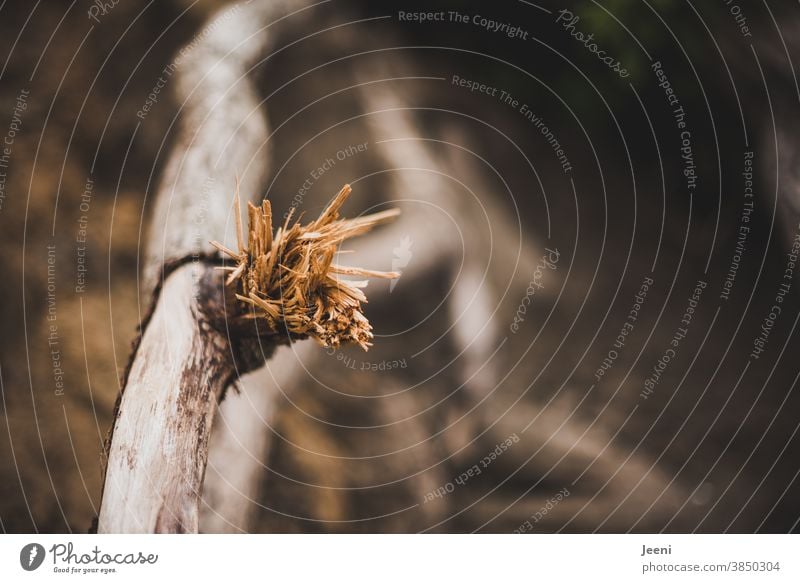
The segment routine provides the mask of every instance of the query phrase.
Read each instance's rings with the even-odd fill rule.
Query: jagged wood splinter
[[[238,191],[234,199],[238,246],[238,251],[234,251],[217,242],[211,242],[216,248],[236,261],[236,267],[222,267],[230,272],[225,285],[235,286],[236,298],[250,309],[242,317],[258,318],[266,322],[270,331],[279,334],[284,332],[293,337],[313,337],[326,347],[337,347],[346,342],[354,342],[367,351],[373,337],[371,325],[363,313],[361,304],[368,302],[362,290],[367,284],[367,280],[355,281],[343,279],[339,276],[359,276],[367,278],[396,278],[400,273],[367,270],[333,263],[340,244],[345,240],[368,232],[375,226],[393,219],[400,213],[394,209],[352,219],[339,219],[339,211],[353,190],[346,184],[315,221],[301,226],[300,219],[292,222],[294,209],[289,213],[283,225],[273,234],[271,201],[265,199],[259,207],[248,202],[248,240],[246,245],[240,215]]]

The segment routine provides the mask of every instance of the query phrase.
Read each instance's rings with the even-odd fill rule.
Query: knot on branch
[[[291,337],[314,337],[325,347],[337,347],[346,342],[354,342],[367,351],[373,337],[372,328],[361,308],[367,300],[362,290],[367,284],[367,280],[348,280],[340,276],[359,276],[363,278],[396,278],[400,273],[376,271],[338,265],[333,262],[339,247],[344,240],[366,233],[377,225],[393,219],[400,213],[395,209],[352,219],[339,219],[339,211],[351,192],[350,185],[345,185],[316,220],[301,226],[300,219],[293,221],[293,208],[282,226],[273,233],[271,203],[265,199],[259,207],[248,203],[248,237],[245,245],[240,215],[238,191],[234,200],[239,251],[234,251],[217,242],[211,244],[236,261],[236,266],[220,268],[230,271],[225,285],[235,287],[235,297],[242,303],[240,317],[253,319],[264,324],[272,334],[286,334]]]

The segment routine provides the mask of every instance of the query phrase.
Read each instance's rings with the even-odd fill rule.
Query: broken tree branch
[[[226,329],[214,313],[225,308],[220,275],[213,269],[211,239],[220,238],[230,244],[229,217],[234,177],[240,173],[244,190],[258,193],[266,177],[265,163],[253,158],[267,139],[267,125],[248,74],[252,63],[265,52],[267,38],[264,29],[267,16],[280,8],[267,0],[238,3],[217,16],[181,54],[182,64],[175,77],[181,112],[178,136],[155,197],[153,220],[147,239],[142,291],[155,294],[152,315],[142,324],[142,333],[119,400],[108,448],[108,458],[98,525],[98,532],[196,532],[198,528],[198,499],[204,476],[209,431],[217,403],[231,379],[257,365],[256,353],[236,361]],[[259,353],[269,354],[270,349],[259,346]]]

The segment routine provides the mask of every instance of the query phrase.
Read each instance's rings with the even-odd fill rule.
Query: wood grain
[[[153,532],[197,532],[199,528],[199,498],[206,467],[209,437],[218,400],[236,375],[246,372],[271,353],[273,346],[261,346],[251,338],[232,346],[229,330],[208,313],[224,311],[219,277],[214,268],[209,240],[236,242],[231,212],[237,176],[245,193],[258,193],[266,177],[266,164],[256,156],[267,138],[267,125],[250,78],[250,66],[266,49],[268,37],[262,24],[277,5],[265,1],[241,2],[219,14],[179,55],[180,63],[174,77],[180,112],[178,135],[156,193],[143,270],[142,292],[154,296],[154,311],[144,325],[118,404],[110,441],[98,530],[105,533]]]

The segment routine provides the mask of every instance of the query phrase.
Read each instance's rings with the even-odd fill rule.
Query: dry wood
[[[98,525],[99,532],[196,532],[198,528],[198,501],[205,470],[208,439],[217,402],[232,379],[258,365],[271,352],[275,342],[260,345],[252,339],[232,343],[226,325],[218,316],[226,308],[219,275],[214,269],[212,238],[232,245],[232,229],[228,229],[234,177],[240,174],[245,191],[258,193],[264,182],[267,167],[257,156],[267,138],[267,125],[249,74],[251,65],[267,51],[267,22],[284,8],[283,3],[258,0],[239,3],[219,14],[181,53],[181,65],[173,77],[181,109],[178,136],[155,197],[153,218],[147,239],[142,292],[154,295],[152,314],[144,323],[117,407],[115,422],[109,440],[104,488]]]
[[[274,438],[274,423],[277,403],[282,395],[303,378],[309,363],[322,353],[314,343],[301,342],[279,348],[265,366],[239,379],[239,392],[221,402],[210,441],[208,466],[203,487],[200,520],[201,532],[229,533],[248,532],[253,528],[252,521],[258,510],[258,494],[262,478],[266,473],[266,463]]]
[[[151,322],[146,326],[120,404],[108,461],[108,471],[100,516],[100,532],[198,531],[198,498],[203,484],[208,438],[216,405],[228,381],[254,367],[269,354],[275,343],[263,337],[274,332],[276,322],[287,322],[283,309],[290,300],[279,272],[264,268],[278,253],[268,253],[285,238],[290,229],[289,224],[272,239],[271,207],[250,207],[252,245],[232,225],[241,225],[238,207],[230,221],[231,189],[236,174],[241,174],[244,192],[259,192],[266,165],[254,158],[266,139],[266,120],[256,104],[256,93],[246,74],[250,63],[265,53],[267,36],[260,29],[271,10],[277,10],[268,1],[245,3],[221,15],[185,60],[177,79],[183,104],[180,138],[168,162],[156,200],[144,269],[144,292],[165,281]],[[390,248],[402,237],[412,234],[416,247],[414,261],[404,276],[404,287],[413,287],[413,281],[454,263],[462,253],[472,253],[448,236],[440,217],[427,211],[430,206],[412,208],[409,216],[395,227],[376,235],[371,243],[357,246],[364,270],[335,265],[330,251],[316,258],[330,269],[322,270],[336,284],[327,287],[340,299],[347,298],[355,303],[347,308],[353,310],[363,300],[358,285],[344,287],[339,276],[360,275],[364,277],[379,276]],[[221,352],[231,353],[228,335],[231,324],[216,322],[209,304],[218,310],[241,310],[220,296],[221,283],[209,273],[214,250],[207,242],[221,239],[221,247],[238,262],[230,273],[240,295],[261,316],[250,322],[249,342],[240,343],[233,352],[238,354],[238,362]],[[371,142],[416,134],[402,99],[385,91],[361,90],[363,109],[383,112],[372,129]],[[433,173],[412,183],[400,172],[395,188],[398,198],[410,195],[449,211],[458,223],[462,208],[451,185]],[[268,429],[258,415],[263,410],[270,410],[269,402],[239,412],[250,417],[238,419],[237,433],[222,431],[219,441],[221,451],[234,440],[267,449]],[[449,162],[433,156],[421,142],[395,142],[385,147],[388,166],[447,167]],[[202,391],[191,393],[186,370],[197,372],[196,363],[213,357],[202,352],[197,342],[216,347],[218,364],[212,371],[213,379],[194,379],[202,383]],[[254,493],[259,479],[260,463],[254,455],[243,460],[235,478],[235,488]],[[312,333],[325,343],[341,342],[340,333],[347,329],[316,330],[313,318],[290,322],[295,333]],[[345,189],[315,223],[318,232],[333,222],[348,193]],[[185,316],[170,322],[161,306],[184,296]],[[206,486],[209,493],[231,491],[226,476],[214,471]],[[162,445],[166,438],[171,452],[182,451],[191,461],[189,466],[169,463]],[[248,395],[264,387],[264,374],[245,377],[242,390]],[[199,429],[195,436],[174,433],[170,423],[183,415],[182,428],[188,425]],[[311,247],[312,242],[336,243],[338,235],[320,232],[326,239],[303,238],[297,249]],[[223,514],[233,517],[233,528],[242,528],[243,505],[228,509]],[[363,321],[354,338],[367,346],[369,329]],[[164,364],[165,345],[185,346]],[[250,285],[259,275],[277,273],[277,279]],[[213,504],[223,504],[220,496],[209,496],[208,514],[214,515]],[[198,290],[192,282],[207,281],[210,289]],[[360,231],[366,226],[358,219],[348,227]],[[292,258],[309,267],[302,252]],[[306,300],[302,293],[294,297],[295,307]],[[296,264],[283,272],[283,276],[298,272]],[[243,324],[234,324],[236,334],[243,334]],[[150,368],[145,370],[140,361],[149,358]],[[192,258],[198,260],[193,267],[184,264]],[[276,284],[284,293],[274,294]]]
[[[316,220],[303,226],[298,221],[291,224],[292,212],[273,237],[271,203],[265,199],[259,208],[248,202],[249,229],[247,247],[244,242],[241,223],[237,221],[238,251],[233,251],[218,242],[212,243],[221,251],[236,261],[236,267],[222,267],[230,272],[225,284],[236,286],[236,298],[251,307],[242,317],[265,320],[269,332],[297,338],[313,337],[326,347],[337,347],[346,342],[358,343],[365,351],[371,344],[371,327],[360,306],[367,298],[360,289],[367,286],[367,281],[353,281],[342,279],[337,275],[356,275],[369,278],[397,278],[399,273],[340,266],[333,263],[339,245],[347,239],[367,233],[374,227],[396,217],[400,213],[395,209],[347,220],[339,220],[339,211],[353,189],[346,184]]]
[[[481,177],[462,164],[433,152],[424,140],[395,140],[399,138],[420,135],[420,129],[408,107],[414,98],[402,92],[381,90],[373,84],[362,84],[354,96],[359,112],[381,112],[357,128],[359,138],[381,146],[379,151],[386,168],[429,168],[437,171],[428,173],[395,172],[385,200],[413,198],[425,204],[407,206],[397,221],[354,242],[351,247],[359,264],[377,271],[388,266],[389,252],[402,239],[414,240],[414,258],[403,270],[401,284],[391,297],[393,307],[387,306],[389,295],[371,297],[370,312],[376,313],[402,305],[403,301],[420,301],[415,290],[424,289],[434,278],[451,276],[465,256],[468,260],[454,284],[448,305],[454,324],[459,350],[468,361],[462,372],[466,392],[478,402],[496,386],[497,378],[494,363],[487,362],[496,345],[497,326],[493,319],[491,298],[487,296],[488,284],[481,285],[481,277],[474,274],[484,255],[484,239],[473,237],[463,241],[448,235],[450,222],[463,226],[465,232],[476,233],[486,226],[475,225],[447,176],[457,176],[471,185],[481,184]],[[207,493],[203,529],[209,532],[249,531],[252,527],[250,520],[257,506],[254,496],[266,474],[263,454],[238,456],[234,469],[230,462],[208,475],[204,489]],[[237,420],[236,425],[218,426],[210,444],[212,459],[231,460],[229,452],[247,450],[266,452],[273,434],[270,426],[271,402],[252,406],[238,399],[226,399],[220,407],[229,411],[226,415]],[[514,228],[506,214],[494,207],[490,198],[483,202],[496,228],[497,248],[512,249],[519,244],[513,238]],[[305,376],[305,365],[288,356],[281,363],[280,392],[291,392]],[[383,60],[385,68],[369,72],[367,78],[391,78],[399,75],[403,65],[402,58]],[[259,370],[259,385],[277,391],[274,380]],[[430,212],[433,208],[444,209],[442,213]],[[524,249],[526,255],[536,255],[532,250]]]
[[[339,219],[338,212],[351,190],[347,184],[316,221],[304,226],[287,222],[273,236],[270,203],[265,200],[259,208],[249,204],[249,238],[245,248],[241,224],[237,221],[238,252],[217,243],[213,244],[237,261],[237,266],[220,268],[232,271],[223,284],[220,272],[202,263],[183,265],[166,279],[154,313],[146,328],[132,366],[112,439],[104,503],[100,518],[101,531],[194,532],[199,531],[199,498],[207,461],[208,441],[217,403],[234,377],[259,367],[279,343],[294,338],[314,337],[327,347],[353,341],[367,350],[372,338],[371,327],[361,310],[363,284],[338,278],[339,273],[372,277],[397,277],[395,273],[367,271],[354,267],[342,268],[332,263],[340,242],[361,234],[398,214],[390,211],[353,219]],[[109,500],[125,500],[124,507],[110,506]],[[242,309],[231,296],[252,308]]]
[[[174,78],[181,110],[179,133],[158,189],[143,270],[144,294],[155,290],[155,307],[141,334],[118,406],[110,441],[98,528],[99,532],[193,532],[198,530],[197,499],[204,475],[207,443],[216,402],[230,379],[233,365],[226,339],[201,314],[202,282],[212,283],[213,268],[205,262],[211,250],[208,240],[224,236],[232,198],[230,190],[234,175],[241,172],[244,187],[256,193],[264,179],[263,164],[252,164],[253,156],[267,137],[266,124],[247,75],[250,64],[264,51],[267,39],[260,26],[269,2],[245,2],[228,9],[209,25],[190,51],[182,53],[182,63]]]
[[[156,307],[144,332],[129,374],[113,433],[99,521],[99,531],[116,533],[145,532],[196,532],[198,528],[198,495],[204,476],[208,438],[217,402],[236,373],[236,368],[225,333],[212,322],[207,313],[207,305],[200,295],[193,299],[196,277],[206,279],[200,286],[213,289],[207,278],[214,275],[202,264],[187,264],[177,269],[164,283]]]

